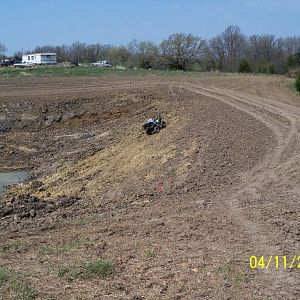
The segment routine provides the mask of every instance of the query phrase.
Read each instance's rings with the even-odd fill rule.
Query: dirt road
[[[187,77],[75,78],[48,79],[44,78],[26,78],[0,82],[1,159],[0,167],[30,167],[32,177],[28,182],[11,188],[0,201],[1,265],[21,274],[21,279],[35,290],[38,299],[299,299],[300,227],[300,99],[286,88],[290,80],[280,77],[231,75],[227,76]],[[114,275],[105,279],[59,276],[62,267],[77,269],[98,257],[111,261],[115,267]],[[144,135],[140,127],[148,117],[161,112],[169,125],[158,134],[150,136]],[[250,256],[265,257],[265,268],[250,269],[249,262]],[[18,293],[7,281],[0,289],[6,299]]]

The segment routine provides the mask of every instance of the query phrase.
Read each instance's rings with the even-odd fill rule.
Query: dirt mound
[[[46,201],[38,197],[31,194],[19,194],[19,195],[8,199],[8,200],[0,205],[0,210],[1,226],[5,227],[10,226],[14,227],[16,223],[19,223],[25,221],[27,222],[26,227],[31,226],[29,227],[36,226],[35,218],[39,218],[54,217],[57,219],[60,215],[65,219],[70,214],[70,210],[67,209],[71,207],[71,216],[74,217],[74,210],[79,203],[80,198],[63,196],[57,199],[48,199]],[[28,221],[31,221],[29,226]]]

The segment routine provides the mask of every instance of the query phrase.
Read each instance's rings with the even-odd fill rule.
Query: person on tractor
[[[148,119],[147,124],[146,122],[143,126],[143,128],[147,134],[159,133],[157,132],[161,131],[159,130],[166,127],[166,122],[161,119],[163,118],[159,115],[156,117],[152,117]]]
[[[160,115],[158,116],[155,118],[154,117],[154,122],[157,124],[161,124],[161,121],[162,119]]]

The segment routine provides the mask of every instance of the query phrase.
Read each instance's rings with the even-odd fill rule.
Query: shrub
[[[272,64],[264,63],[260,63],[262,64],[258,65],[257,72],[259,73],[270,74],[274,74],[275,72],[274,66]]]
[[[115,268],[112,262],[106,260],[98,259],[98,260],[87,262],[85,265],[81,266],[64,266],[60,267],[57,273],[58,277],[63,278],[64,278],[69,282],[71,282],[76,279],[85,279],[100,278],[104,279],[108,277],[109,277],[115,273]]]
[[[85,266],[84,272],[87,278],[88,277],[95,277],[106,278],[112,275],[115,271],[113,264],[109,261],[98,259],[98,260],[91,262],[87,263]]]
[[[242,73],[249,73],[251,72],[251,68],[249,62],[245,60],[242,60],[240,63],[239,68],[239,72]]]
[[[273,65],[271,65],[273,64],[269,65],[268,72],[270,74],[275,74],[275,69]]]
[[[83,271],[81,268],[77,268],[72,266],[63,266],[61,267],[60,267],[57,274],[59,278],[64,278],[69,282],[71,282],[75,280],[75,279],[82,278],[83,276]]]
[[[36,293],[32,287],[28,284],[26,279],[24,278],[22,274],[16,273],[15,271],[6,269],[7,268],[0,267],[0,288],[5,285],[7,285],[9,289],[15,292],[16,294],[16,299],[27,300],[33,300],[37,297]],[[5,299],[1,297],[1,295],[0,294],[0,299]]]
[[[32,300],[36,299],[37,296],[36,293],[33,288],[29,286],[26,282],[23,281],[19,278],[13,278],[11,284],[12,289],[16,292],[17,295],[17,299],[28,300]]]
[[[2,286],[4,282],[8,279],[8,273],[6,269],[0,267],[0,287]]]
[[[299,72],[296,78],[295,86],[297,91],[300,92],[300,72]]]
[[[66,266],[63,266],[59,268],[58,273],[57,272],[58,277],[64,277],[68,272],[69,274],[71,270],[70,267]]]
[[[144,256],[148,258],[154,257],[155,255],[155,251],[153,250],[147,250],[144,252]]]

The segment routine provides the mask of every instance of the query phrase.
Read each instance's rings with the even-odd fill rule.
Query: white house
[[[25,64],[57,64],[56,53],[32,53],[34,54],[30,54],[22,55],[22,63]]]

